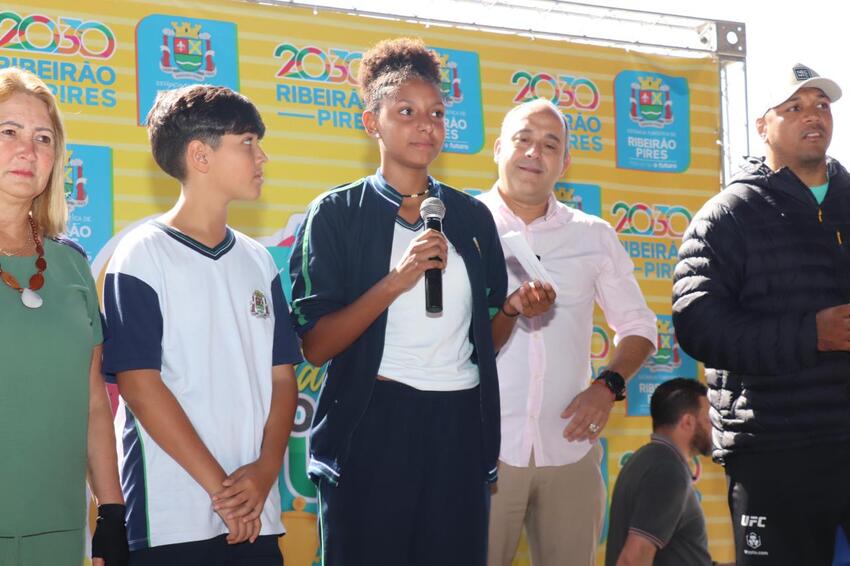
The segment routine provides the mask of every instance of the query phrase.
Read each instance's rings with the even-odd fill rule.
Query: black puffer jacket
[[[829,191],[820,207],[809,189],[786,167],[774,173],[759,159],[751,159],[731,185],[704,205],[684,235],[674,276],[673,320],[678,341],[683,350],[705,364],[714,426],[714,457],[721,461],[730,454],[792,449],[803,446],[850,443],[850,352],[818,352],[815,314],[822,309],[850,302],[850,175],[837,161],[829,160]]]

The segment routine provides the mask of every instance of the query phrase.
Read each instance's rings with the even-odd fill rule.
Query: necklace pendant
[[[0,267],[0,281],[15,291],[20,293],[22,304],[29,309],[36,309],[42,306],[43,300],[36,291],[44,286],[44,278],[43,274],[47,268],[47,264],[44,258],[44,250],[35,220],[30,215],[28,218],[32,233],[32,238],[38,257],[35,263],[37,271],[29,280],[29,287],[23,288],[14,276]]]
[[[21,295],[21,300],[24,306],[31,309],[36,309],[42,306],[43,300],[38,293],[28,288],[23,288]]]

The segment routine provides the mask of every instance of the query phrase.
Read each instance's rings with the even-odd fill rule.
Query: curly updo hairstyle
[[[359,76],[360,91],[365,110],[375,112],[379,109],[381,100],[392,94],[401,85],[410,80],[419,79],[433,84],[439,89],[441,82],[441,63],[438,55],[427,47],[421,39],[404,37],[380,41],[365,53],[360,65]]]

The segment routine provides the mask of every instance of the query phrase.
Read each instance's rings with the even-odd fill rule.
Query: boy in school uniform
[[[300,347],[291,325],[278,271],[264,246],[227,226],[228,205],[235,200],[255,200],[260,194],[267,157],[258,144],[266,129],[256,108],[247,98],[227,88],[195,85],[161,93],[147,117],[153,157],[162,170],[182,183],[180,196],[169,212],[134,229],[120,242],[109,264],[105,284],[105,311],[109,334],[104,353],[104,371],[116,377],[122,400],[117,421],[123,492],[127,503],[127,523],[132,565],[210,565],[280,566],[282,559],[276,539],[284,532],[277,479],[292,425],[298,395],[292,366],[301,361]]]

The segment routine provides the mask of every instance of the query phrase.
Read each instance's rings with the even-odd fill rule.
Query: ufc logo
[[[764,528],[766,525],[766,517],[762,516],[741,515],[741,526],[748,527],[753,527]]]

